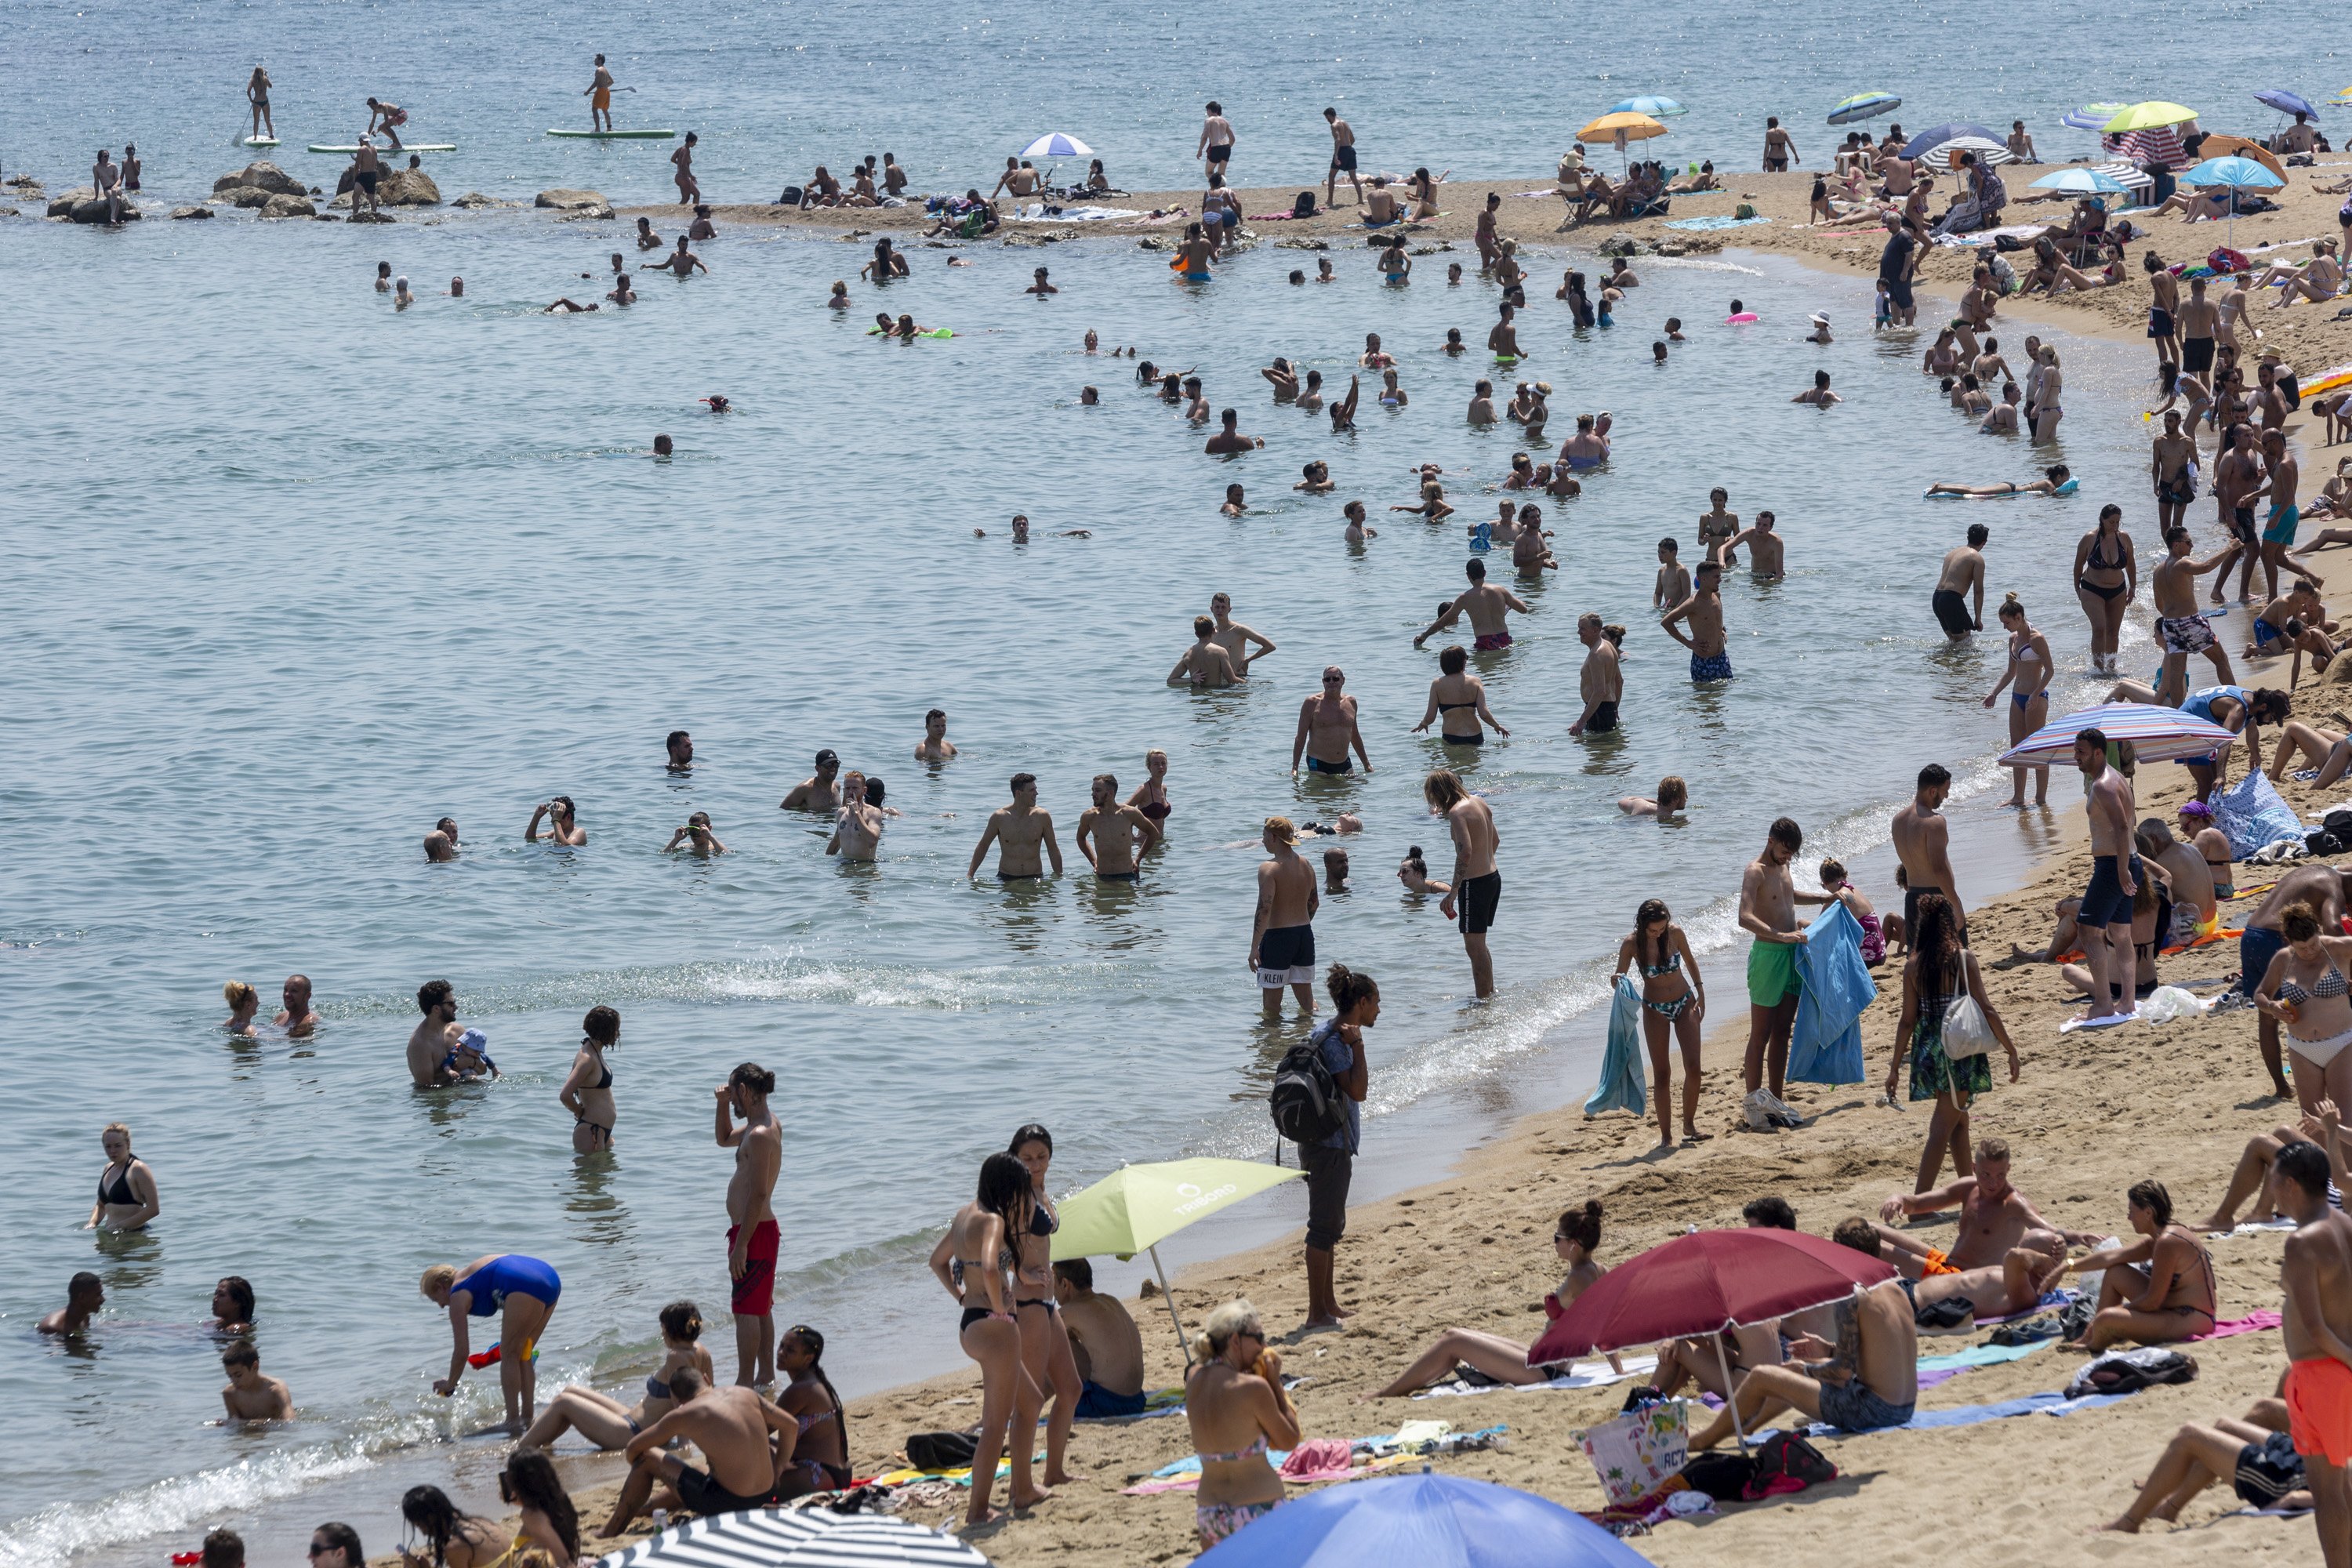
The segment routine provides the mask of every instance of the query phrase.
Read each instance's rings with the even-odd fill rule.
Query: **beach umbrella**
[[[2053,172],[2032,183],[2032,188],[2046,189],[2078,195],[2120,194],[2127,191],[2129,187],[2101,171],[2079,166],[2073,166]]]
[[[1827,123],[1836,126],[1863,121],[1894,112],[1903,101],[1899,96],[1882,91],[1867,91],[1844,99],[1833,106],[1827,117]],[[2347,89],[2347,95],[2352,95],[2352,89]]]
[[[1190,1349],[1156,1251],[1156,1242],[1196,1221],[1282,1183],[1300,1179],[1304,1173],[1256,1162],[1202,1157],[1171,1162],[1129,1164],[1058,1205],[1059,1226],[1052,1241],[1051,1257],[1055,1262],[1110,1253],[1124,1259],[1142,1251],[1150,1254],[1189,1367]]]
[[[1413,1568],[1647,1568],[1649,1561],[1604,1529],[1555,1501],[1498,1484],[1424,1470],[1417,1474],[1388,1476],[1306,1492],[1258,1519],[1195,1560],[1203,1568],[1354,1568],[1371,1563],[1410,1564]]]
[[[2253,139],[2232,134],[2209,133],[2200,143],[2200,153],[2209,160],[2232,154],[2250,159],[2264,167],[2283,183],[2289,179],[2286,167],[2271,150]]]
[[[1621,156],[1621,167],[1625,163],[1628,142],[1669,134],[1668,128],[1646,114],[1620,110],[1603,114],[1578,132],[1575,140],[1588,143],[1604,140],[1612,141]]]
[[[2073,129],[2091,131],[2104,131],[2109,121],[2128,106],[2119,102],[2094,102],[2060,116],[2060,124]]]
[[[1692,1232],[1610,1268],[1543,1332],[1528,1352],[1530,1364],[1730,1329],[1828,1304],[1895,1277],[1891,1265],[1820,1237],[1770,1227]]]
[[[2202,187],[2228,187],[2233,192],[2224,243],[2234,249],[2234,220],[2237,191],[2251,189],[2274,189],[2284,186],[2284,179],[2253,159],[2233,154],[2204,160],[2179,176],[2184,183]]]
[[[2096,728],[2111,742],[2131,742],[2140,763],[2202,757],[2228,748],[2239,738],[2224,727],[2172,708],[2137,703],[2110,703],[2095,706],[2053,721],[2000,756],[1997,762],[2005,766],[2046,766],[2072,762],[2075,736],[2084,730]]]
[[[2302,114],[2312,120],[2318,119],[2318,110],[2301,95],[2285,89],[2265,89],[2255,92],[2253,96],[2257,101],[2288,115]]]
[[[2102,146],[2114,156],[2138,165],[2153,163],[2168,169],[2179,169],[2191,162],[2185,151],[2178,130],[2171,126],[2159,126],[2102,137]]]
[[[1611,113],[1628,112],[1662,120],[1685,114],[1687,110],[1677,100],[1668,97],[1651,95],[1641,95],[1622,100],[1611,107]]]
[[[2147,100],[2128,106],[2100,128],[2110,134],[2180,124],[2196,119],[2197,111],[2181,105],[2161,100]]]
[[[1914,136],[1901,150],[1901,156],[1907,160],[1915,160],[1927,155],[1948,143],[1962,138],[1978,138],[2000,147],[2004,143],[1990,128],[1972,122],[1952,122],[1927,130]]]
[[[1092,157],[1093,150],[1081,140],[1067,133],[1056,132],[1041,135],[1022,150],[1017,156],[1027,158]]]
[[[696,1519],[593,1561],[593,1568],[637,1568],[641,1564],[664,1568],[886,1568],[891,1564],[914,1568],[989,1568],[988,1560],[963,1542],[905,1519],[870,1514],[844,1515],[821,1509],[788,1511],[761,1509]]]
[[[1932,153],[1956,163],[1958,153],[1975,153],[1980,164],[1996,165],[2015,161],[2004,143],[1981,137],[1970,135],[1956,138],[1932,150]]]

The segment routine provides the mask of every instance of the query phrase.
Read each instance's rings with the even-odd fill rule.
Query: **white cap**
[[[1809,321],[1812,323],[1819,326],[1826,326],[1830,324],[1828,317],[1822,313],[1814,313],[1809,316]]]

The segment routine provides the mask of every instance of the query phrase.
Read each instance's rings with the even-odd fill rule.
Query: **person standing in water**
[[[1344,692],[1345,676],[1336,665],[1323,671],[1321,692],[1303,700],[1295,734],[1291,771],[1296,777],[1303,754],[1308,773],[1344,773],[1351,772],[1350,748],[1362,762],[1365,773],[1373,772],[1359,730],[1357,699]]]
[[[263,66],[256,64],[246,89],[252,118],[252,138],[276,140],[269,97],[271,83],[269,76]]]
[[[1139,875],[1140,858],[1155,846],[1161,836],[1153,822],[1138,807],[1118,801],[1116,776],[1108,773],[1096,775],[1092,783],[1092,805],[1078,817],[1074,842],[1093,868],[1097,880],[1136,881]]]
[[[1494,995],[1493,966],[1486,934],[1494,922],[1501,891],[1501,879],[1496,860],[1498,837],[1491,810],[1484,800],[1469,794],[1451,769],[1431,771],[1424,780],[1424,796],[1433,813],[1447,820],[1455,848],[1454,876],[1440,905],[1440,913],[1456,921],[1472,969],[1475,994],[1482,1001]]]
[[[599,53],[594,56],[593,75],[591,87],[583,93],[592,98],[592,130],[610,132],[614,128],[612,114],[612,99],[614,84],[613,73],[606,68],[605,55]]]
[[[84,1229],[140,1230],[160,1214],[160,1197],[151,1168],[132,1154],[131,1129],[123,1122],[113,1122],[102,1129],[101,1142],[108,1160],[99,1177],[96,1200]]]
[[[1944,557],[1937,585],[1931,596],[1931,607],[1947,637],[1956,640],[1980,629],[1987,563],[1981,550],[1989,539],[1989,529],[1982,523],[1969,526],[1964,545],[1949,550]]]
[[[2011,692],[2009,729],[2011,744],[2014,746],[2041,728],[2047,719],[2050,680],[2054,668],[2047,637],[2030,625],[2024,608],[2015,594],[2009,594],[1999,609],[1999,618],[2008,636],[2008,660],[2002,678],[1982,701],[1988,710],[1995,706],[2004,688]],[[2014,766],[2014,788],[2011,806],[2021,809],[2025,805],[2026,778],[2029,772],[2036,775],[2036,805],[2047,806],[2048,766]]]
[[[1713,559],[1703,562],[1696,572],[1692,595],[1666,614],[1660,624],[1669,636],[1690,649],[1689,674],[1694,685],[1731,679],[1735,677],[1727,654],[1720,594],[1721,565]],[[1687,635],[1676,627],[1677,621],[1687,622],[1690,629]]]
[[[1580,674],[1580,690],[1584,710],[1569,730],[1571,736],[1613,731],[1618,728],[1620,702],[1622,695],[1622,668],[1616,644],[1605,632],[1601,616],[1588,611],[1578,619],[1577,634],[1588,651]]]
[[[420,1293],[448,1312],[453,1342],[447,1376],[434,1383],[434,1392],[446,1398],[453,1395],[469,1363],[468,1317],[499,1317],[499,1363],[508,1431],[520,1436],[535,1420],[535,1351],[560,1297],[561,1282],[556,1270],[543,1260],[517,1254],[481,1257],[462,1268],[443,1262],[426,1268],[420,1280]]]
[[[729,1261],[739,1361],[737,1384],[766,1387],[774,1382],[772,1296],[781,1231],[772,1211],[772,1192],[781,1170],[781,1131],[767,1100],[775,1085],[774,1073],[747,1060],[734,1068],[726,1083],[715,1089],[714,1139],[720,1147],[735,1149],[737,1158],[727,1193]]]
[[[1296,850],[1297,829],[1286,816],[1266,817],[1261,839],[1270,857],[1256,868],[1257,898],[1248,959],[1261,990],[1265,1016],[1270,1020],[1279,1018],[1282,988],[1291,986],[1303,1015],[1312,1016],[1315,953],[1312,919],[1319,905],[1319,892],[1313,870]]]
[[[680,147],[670,157],[674,168],[674,181],[679,193],[680,205],[689,207],[705,200],[692,167],[693,151],[698,142],[698,134],[690,130],[686,135]],[[684,241],[682,237],[679,247],[683,250]]]
[[[614,1100],[611,1092],[613,1074],[604,1057],[604,1050],[617,1046],[620,1020],[617,1011],[604,1005],[591,1008],[583,1021],[583,1037],[570,1073],[559,1091],[559,1101],[576,1117],[572,1142],[576,1152],[586,1153],[610,1150],[615,1120]]]
[[[1055,877],[1063,873],[1063,860],[1049,813],[1038,809],[1036,775],[1025,772],[1011,777],[1012,804],[992,813],[968,866],[967,879],[975,879],[992,843],[1001,847],[997,876],[1000,881],[1038,879],[1044,875],[1040,848],[1049,857]]]

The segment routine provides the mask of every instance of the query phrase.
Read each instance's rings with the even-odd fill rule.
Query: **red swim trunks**
[[[747,1249],[745,1272],[732,1282],[731,1311],[738,1316],[765,1316],[772,1312],[775,1266],[779,1248],[780,1235],[778,1223],[772,1219],[760,1222],[754,1228]],[[727,1233],[730,1258],[740,1226],[731,1226]]]
[[[2328,1465],[2341,1467],[2352,1462],[2352,1368],[2328,1356],[2293,1361],[2285,1377],[2284,1394],[2290,1415],[2290,1432],[2295,1451],[2302,1456],[2323,1457]]]
[[[1490,634],[1481,634],[1475,638],[1474,647],[1476,651],[1496,651],[1512,646],[1513,638],[1507,631]]]

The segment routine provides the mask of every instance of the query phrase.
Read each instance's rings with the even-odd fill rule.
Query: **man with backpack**
[[[1360,1105],[1368,1092],[1368,1067],[1361,1030],[1376,1022],[1380,1005],[1378,987],[1370,977],[1334,963],[1326,981],[1336,1011],[1306,1041],[1291,1047],[1278,1066],[1268,1104],[1279,1135],[1297,1142],[1309,1200],[1304,1257],[1309,1289],[1306,1329],[1337,1328],[1349,1314],[1339,1306],[1334,1281],[1335,1247],[1345,1231],[1347,1197],[1360,1140]]]

